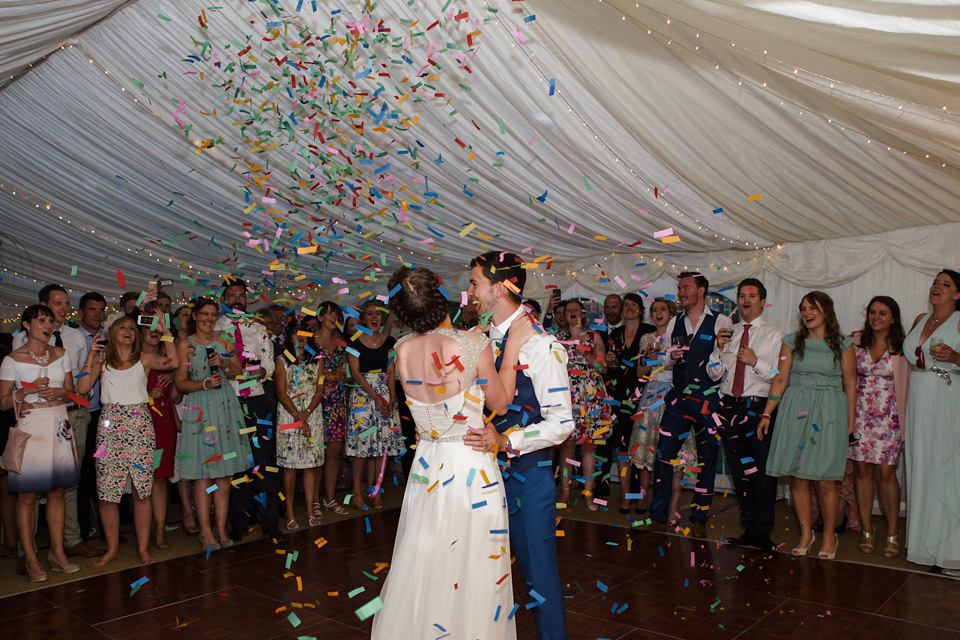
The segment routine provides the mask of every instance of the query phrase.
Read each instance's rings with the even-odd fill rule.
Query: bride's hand
[[[475,451],[485,452],[489,451],[494,452],[501,452],[507,450],[507,439],[505,435],[498,433],[494,427],[488,424],[483,430],[468,428],[467,433],[463,438],[464,445],[472,447]]]
[[[526,343],[532,337],[538,333],[534,327],[531,318],[526,314],[520,314],[511,324],[509,329],[510,333],[508,342],[512,342],[519,347]]]

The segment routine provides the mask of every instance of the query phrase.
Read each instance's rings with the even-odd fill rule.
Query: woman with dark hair
[[[561,491],[558,503],[565,504],[569,501],[573,471],[573,464],[577,443],[582,445],[581,476],[584,485],[583,496],[588,510],[596,511],[600,508],[594,503],[593,491],[597,480],[593,475],[596,465],[594,438],[601,439],[612,437],[606,400],[606,388],[600,373],[606,371],[605,351],[602,338],[597,331],[587,329],[589,323],[584,306],[579,300],[570,300],[565,309],[568,331],[559,338],[568,353],[568,369],[574,420],[576,425],[569,439],[560,445],[561,473]]]
[[[839,497],[837,484],[844,476],[849,435],[853,434],[856,402],[856,363],[851,340],[842,334],[835,313],[832,299],[824,292],[814,291],[805,295],[800,304],[798,331],[784,336],[780,354],[779,371],[774,378],[765,408],[757,427],[758,438],[762,439],[769,429],[771,412],[780,404],[776,429],[773,433],[767,465],[768,476],[791,476],[791,492],[801,529],[799,544],[791,551],[794,556],[807,556],[815,538],[812,526],[811,491],[816,486],[824,522],[824,538],[818,558],[830,560],[835,557],[838,540],[835,523]]]
[[[143,350],[141,335],[133,317],[125,316],[116,320],[108,329],[105,340],[96,340],[92,345],[82,369],[90,374],[79,378],[78,393],[88,393],[96,380],[100,377],[101,409],[97,433],[96,465],[100,520],[107,543],[107,552],[93,565],[98,569],[119,557],[119,503],[127,488],[131,488],[138,553],[141,563],[148,564],[155,562],[148,550],[152,520],[153,461],[156,444],[147,388],[150,372],[175,370],[180,364],[161,315],[156,317],[156,328],[170,340],[163,342],[163,354]],[[152,320],[153,316],[139,315],[140,318]],[[106,352],[102,364],[99,354]]]
[[[312,504],[319,478],[319,471],[324,463],[324,448],[322,410],[319,406],[323,396],[324,364],[318,353],[312,332],[305,329],[315,323],[317,318],[309,317],[300,323],[299,330],[288,333],[283,352],[276,357],[275,379],[278,401],[278,424],[300,423],[300,426],[278,430],[276,446],[278,466],[283,469],[283,489],[288,531],[299,530],[293,505],[294,501],[297,469],[303,470],[303,481],[309,527],[318,526],[322,515],[317,513]]]
[[[200,544],[205,549],[218,550],[232,545],[227,529],[230,482],[234,474],[249,469],[250,439],[239,432],[244,426],[244,419],[237,394],[229,384],[224,384],[226,378],[234,380],[241,372],[240,358],[231,332],[215,330],[219,305],[211,299],[199,298],[193,302],[186,337],[177,344],[178,356],[181,366],[177,368],[174,380],[178,389],[188,396],[186,402],[189,406],[182,421],[180,475],[182,479],[194,480],[194,503],[200,531]],[[210,518],[211,492],[216,522],[216,535],[212,529]]]
[[[896,558],[900,553],[898,522],[899,518],[900,489],[896,474],[901,448],[910,365],[903,354],[904,330],[899,306],[895,300],[887,296],[875,296],[868,305],[864,328],[854,336],[857,377],[857,397],[855,425],[859,440],[849,448],[848,457],[854,463],[856,494],[862,528],[860,551],[868,555],[875,550],[875,538],[872,520],[875,478],[879,486],[880,501],[887,521],[886,544],[882,554],[887,558]]]
[[[47,345],[55,325],[54,313],[44,304],[29,306],[22,314],[20,325],[27,338],[26,344],[8,355],[0,365],[0,411],[14,408],[18,429],[28,434],[18,470],[8,468],[7,490],[17,495],[16,516],[18,533],[30,581],[42,582],[48,579],[34,551],[35,519],[34,509],[38,493],[46,493],[46,515],[50,536],[50,549],[47,556],[52,571],[74,573],[80,570],[78,565],[70,563],[64,551],[63,536],[65,514],[64,488],[79,483],[79,466],[72,430],[68,419],[64,401],[73,390],[73,365],[65,349]]]
[[[945,268],[935,278],[928,297],[933,312],[919,315],[904,343],[904,350],[912,365],[909,385],[905,426],[907,465],[907,558],[910,562],[941,567],[944,574],[960,578],[960,426],[960,277],[960,273]]]
[[[165,530],[168,502],[168,488],[169,480],[174,474],[174,460],[180,423],[175,406],[184,398],[174,385],[172,374],[154,368],[148,373],[147,388],[150,399],[150,413],[155,435],[155,449],[161,452],[159,463],[153,471],[153,485],[151,497],[153,515],[155,544],[158,549],[166,549],[170,546],[165,539]],[[175,350],[165,338],[159,321],[155,323],[140,325],[141,338],[144,352],[166,357],[163,353],[166,349]]]
[[[321,401],[323,424],[323,437],[326,448],[323,466],[323,494],[322,507],[339,515],[346,515],[349,511],[335,500],[335,494],[342,458],[348,410],[349,393],[346,384],[346,343],[340,329],[343,325],[343,312],[337,304],[331,301],[324,301],[318,309],[317,316],[320,326],[314,337],[317,353],[323,363],[324,374],[323,397]],[[314,516],[319,517],[320,508],[320,482],[316,483],[313,499]]]
[[[611,453],[619,460],[625,460],[633,428],[633,415],[637,410],[637,401],[641,394],[644,384],[638,377],[641,338],[656,328],[643,322],[644,314],[644,302],[638,294],[628,293],[623,296],[622,305],[623,325],[612,330],[609,335],[605,359],[608,370],[613,375],[608,387],[610,394],[619,404],[613,417],[612,434],[607,438],[612,440]],[[621,462],[618,467],[627,467],[627,474],[621,473],[620,484],[622,491],[620,512],[625,514],[630,512],[630,502],[626,497],[630,487],[636,483],[633,477],[633,465]]]
[[[361,334],[356,340],[351,340],[347,352],[347,366],[356,386],[346,428],[346,455],[353,457],[352,473],[353,481],[353,506],[361,510],[367,507],[364,497],[363,485],[364,479],[369,488],[368,497],[373,498],[374,509],[382,509],[383,491],[380,474],[385,464],[385,457],[398,455],[403,448],[396,402],[394,367],[391,352],[396,340],[384,332],[380,332],[383,317],[377,301],[373,300],[364,304],[361,310],[361,324],[356,325]]]
[[[417,459],[405,492],[389,574],[381,592],[383,607],[374,617],[372,639],[429,637],[440,626],[454,638],[478,637],[499,640],[516,637],[514,616],[508,615],[513,604],[506,498],[499,465],[493,452],[477,451],[463,443],[467,432],[484,430],[484,404],[499,415],[505,413],[508,397],[512,397],[520,346],[535,331],[524,314],[510,326],[511,340],[507,340],[501,372],[497,371],[489,339],[482,332],[454,330],[449,320],[448,304],[436,275],[428,269],[401,268],[390,278],[389,289],[399,288],[390,298],[390,308],[412,332],[397,341],[395,363],[417,427]],[[513,380],[505,390],[503,378]]]
[[[190,308],[188,305],[184,305],[177,308],[173,313],[171,319],[173,326],[171,330],[176,339],[179,340],[187,336],[187,328],[189,323],[190,313]]]

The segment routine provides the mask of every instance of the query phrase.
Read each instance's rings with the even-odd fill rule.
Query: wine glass
[[[38,373],[38,378],[49,378],[49,371],[47,367],[40,367]],[[40,388],[48,388],[48,383],[43,383]]]
[[[105,363],[105,353],[106,353],[105,349],[98,352],[97,357],[97,363],[101,365]],[[105,332],[101,329],[94,340],[105,343]]]

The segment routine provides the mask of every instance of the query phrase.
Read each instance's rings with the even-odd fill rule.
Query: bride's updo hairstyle
[[[399,284],[400,288],[390,298],[389,307],[397,316],[403,324],[415,332],[421,334],[434,329],[441,325],[448,315],[448,300],[440,290],[440,283],[436,274],[427,268],[415,268],[401,267],[391,277],[388,284],[389,290],[393,291]]]

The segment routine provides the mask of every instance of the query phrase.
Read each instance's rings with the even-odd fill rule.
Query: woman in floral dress
[[[339,306],[329,300],[320,305],[317,314],[319,325],[314,336],[317,352],[323,362],[325,375],[324,384],[324,395],[321,401],[323,416],[324,440],[326,448],[323,470],[323,496],[322,507],[339,515],[348,513],[347,509],[335,500],[335,490],[340,473],[348,410],[349,390],[345,383],[346,375],[346,343],[339,327],[343,327],[343,314]],[[321,510],[319,481],[315,489],[313,504],[315,515]]]
[[[848,457],[854,463],[856,490],[862,528],[861,552],[868,554],[874,551],[876,543],[872,523],[875,477],[880,489],[880,500],[887,522],[886,544],[882,554],[889,559],[900,555],[899,528],[900,488],[896,473],[903,441],[901,427],[905,408],[910,365],[902,353],[905,332],[901,322],[900,308],[894,299],[884,296],[876,296],[869,303],[864,328],[855,339],[855,349],[857,369],[857,397],[855,425],[860,440],[848,450]]]
[[[573,468],[570,460],[574,459],[577,443],[582,444],[581,476],[584,484],[584,497],[588,509],[595,512],[598,508],[593,499],[595,480],[593,476],[596,466],[594,439],[605,439],[612,436],[612,424],[606,403],[606,389],[600,373],[606,370],[605,351],[602,338],[598,332],[586,329],[589,322],[583,304],[578,300],[570,300],[564,308],[569,331],[560,338],[567,352],[573,415],[576,426],[569,439],[560,446],[560,453],[562,473],[560,503],[565,505],[569,499]]]
[[[275,379],[278,401],[278,424],[302,423],[300,427],[286,428],[277,431],[277,465],[283,469],[283,486],[288,532],[300,529],[294,511],[294,503],[297,469],[302,470],[309,526],[319,526],[321,517],[312,506],[311,501],[316,492],[320,469],[324,462],[324,451],[322,411],[319,407],[323,394],[324,365],[313,338],[305,329],[308,323],[301,323],[299,330],[288,335],[284,350],[276,360]],[[293,354],[296,359],[291,362],[286,353]]]
[[[384,468],[384,456],[397,456],[403,447],[396,401],[394,368],[391,354],[396,340],[380,330],[383,318],[375,300],[364,305],[361,315],[361,324],[356,325],[361,335],[351,342],[348,350],[347,362],[352,380],[356,385],[348,417],[345,443],[346,455],[353,457],[352,477],[353,481],[352,505],[360,509],[366,508],[364,494],[373,498],[374,509],[382,509],[382,487],[378,487],[380,475]],[[365,479],[370,491],[365,493],[362,488]]]

